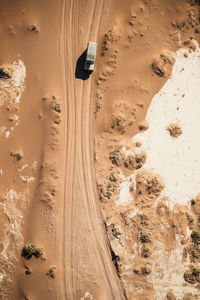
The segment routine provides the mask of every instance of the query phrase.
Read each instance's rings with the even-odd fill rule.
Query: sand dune
[[[199,45],[200,39],[199,0],[136,0],[34,0],[0,0],[0,31],[1,39],[0,72],[0,139],[1,143],[0,158],[0,299],[11,300],[56,300],[115,300],[119,299],[140,300],[190,300],[199,299],[200,264],[200,208],[198,159]],[[88,41],[96,41],[98,46],[94,72],[90,74],[84,72],[85,52]]]

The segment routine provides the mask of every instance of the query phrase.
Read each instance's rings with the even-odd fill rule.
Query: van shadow
[[[85,61],[86,57],[86,51],[88,50],[85,50],[80,56],[77,61],[76,65],[75,74],[75,78],[85,80],[87,80],[90,76],[92,72],[85,71],[84,68]]]

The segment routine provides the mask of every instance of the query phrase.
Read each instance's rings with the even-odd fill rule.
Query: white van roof
[[[89,60],[94,61],[96,57],[96,53],[97,43],[95,42],[88,42],[87,53],[87,58],[85,59]]]

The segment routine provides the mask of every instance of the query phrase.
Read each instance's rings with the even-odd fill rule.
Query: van
[[[94,69],[94,65],[96,56],[96,52],[97,44],[96,42],[88,42],[86,53],[85,63],[84,65],[84,69],[85,71],[92,72]]]

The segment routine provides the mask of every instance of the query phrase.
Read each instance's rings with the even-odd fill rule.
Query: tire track
[[[104,0],[89,1],[79,0],[63,0],[62,17],[61,52],[65,70],[64,75],[64,79],[66,103],[64,109],[66,115],[64,128],[65,132],[65,138],[64,147],[66,155],[64,163],[65,168],[63,182],[64,197],[63,204],[62,228],[60,234],[60,239],[62,242],[60,253],[62,269],[60,277],[61,287],[59,299],[65,299],[74,300],[79,299],[83,296],[85,292],[89,292],[96,299],[123,299],[123,293],[112,263],[107,240],[100,212],[100,208],[97,196],[93,157],[92,107],[91,90],[91,79],[84,82],[74,78],[74,74],[76,59],[84,49],[80,49],[80,45],[86,45],[89,39],[96,41]],[[80,36],[79,30],[82,26],[85,32]],[[91,16],[88,20],[88,15]]]

